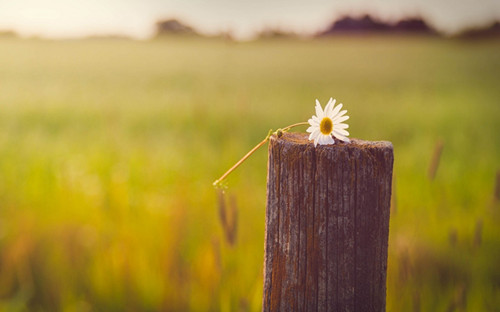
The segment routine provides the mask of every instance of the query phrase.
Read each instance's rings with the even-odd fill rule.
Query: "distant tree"
[[[391,24],[377,20],[368,15],[366,15],[360,18],[355,18],[348,16],[346,16],[334,22],[325,30],[317,35],[320,36],[325,36],[339,34],[362,33],[407,33],[436,34],[435,30],[430,27],[422,18],[410,18],[399,21],[395,24]]]
[[[267,29],[265,29],[261,31],[257,34],[258,39],[271,39],[290,38],[296,38],[297,34],[292,32],[279,29],[271,28]]]
[[[16,38],[18,37],[17,33],[11,30],[0,30],[0,38]]]
[[[474,28],[466,30],[459,34],[458,37],[464,39],[480,39],[495,38],[499,38],[500,36],[500,22],[496,21],[488,26],[480,28]]]
[[[399,21],[391,27],[393,31],[409,33],[432,34],[436,34],[436,31],[427,24],[423,19],[419,18],[410,18]]]
[[[158,21],[156,24],[156,35],[157,37],[165,35],[199,35],[192,27],[185,24],[175,19],[167,19],[169,20]]]
[[[83,39],[90,40],[133,40],[133,38],[129,36],[120,34],[98,34],[96,35],[90,35],[83,38]]]
[[[321,36],[342,33],[380,32],[389,31],[390,26],[384,23],[374,20],[370,15],[366,15],[360,18],[355,18],[348,16],[346,16],[334,22],[324,31],[319,34]]]

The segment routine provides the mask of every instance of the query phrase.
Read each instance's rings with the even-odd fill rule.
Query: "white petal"
[[[317,121],[318,126],[320,124],[321,120],[321,119],[316,116],[312,116],[312,118],[316,123]]]
[[[330,98],[329,102],[328,103],[325,108],[324,113],[325,116],[330,116],[331,112],[333,109],[334,101],[333,103],[333,98]]]
[[[334,127],[332,128],[337,129],[345,129],[349,128],[349,125],[344,123],[337,123],[339,124],[334,124]]]
[[[332,117],[336,115],[339,112],[343,105],[341,102],[340,104],[335,107],[332,112]]]
[[[343,141],[347,141],[348,143],[349,139],[348,138],[341,134],[336,132],[337,131],[333,131],[334,136],[339,139]]]
[[[318,136],[314,138],[314,142],[315,146],[319,144],[321,145],[321,135],[318,135]]]
[[[336,115],[335,116],[334,118],[342,117],[343,115],[347,113],[347,110],[344,110],[340,112]]]
[[[331,135],[327,135],[321,134],[318,136],[320,137],[318,141],[319,144],[322,145],[330,144],[334,144],[334,141]]]
[[[333,131],[336,133],[338,133],[344,136],[348,136],[349,134],[349,132],[345,130],[336,128],[335,126],[333,129]]]
[[[343,137],[343,138],[339,140],[342,140],[344,142],[349,143],[350,141],[351,140],[347,137]]]
[[[310,133],[314,132],[314,131],[319,129],[318,126],[311,126],[305,131]]]
[[[314,141],[315,148],[317,145],[320,137],[318,136],[317,136]]]
[[[321,123],[317,121],[312,118],[308,120],[309,124],[312,126],[319,126],[320,124]]]
[[[324,135],[320,135],[319,138],[318,143],[321,145],[325,144],[325,137]]]
[[[315,106],[316,116],[320,119],[322,119],[324,117],[324,113],[320,103],[316,98],[316,108]]]
[[[324,140],[324,144],[334,144],[335,142],[331,135],[327,135],[329,136],[325,136]]]
[[[330,100],[332,104],[331,103],[331,108],[330,113],[333,113],[333,109],[335,108],[336,99],[330,98]]]
[[[319,129],[314,130],[311,134],[310,133],[309,140],[311,140],[316,139],[318,136],[320,132]]]
[[[333,123],[342,123],[344,121],[349,119],[349,116],[344,116],[342,117],[338,117],[334,119],[333,118]]]

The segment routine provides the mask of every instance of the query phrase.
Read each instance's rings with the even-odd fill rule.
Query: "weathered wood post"
[[[271,137],[269,147],[264,272],[263,311],[385,311],[387,254],[393,157],[393,148],[391,142],[371,142],[354,139],[348,144],[338,142],[333,145],[319,145],[316,149],[304,133],[285,133],[281,138]]]

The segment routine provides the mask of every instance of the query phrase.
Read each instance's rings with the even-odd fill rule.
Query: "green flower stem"
[[[296,123],[288,126],[284,128],[278,130],[274,132],[270,130],[267,136],[244,156],[228,170],[223,174],[220,178],[213,182],[213,186],[217,187],[228,175],[238,167],[258,149],[268,141],[270,137],[274,134],[278,135],[280,133],[286,132],[295,127],[303,125],[308,125],[308,122],[299,122],[301,123]]]
[[[296,123],[288,126],[282,129],[283,131],[284,132],[285,132],[295,127],[303,125],[309,125],[309,123],[307,122],[299,122],[301,123]]]

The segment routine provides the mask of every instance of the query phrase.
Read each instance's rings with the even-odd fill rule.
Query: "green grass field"
[[[307,120],[313,115],[315,98],[324,103],[332,96],[348,108],[351,137],[393,141],[395,152],[394,177],[394,202],[390,228],[387,311],[495,311],[500,305],[500,206],[494,197],[496,175],[500,167],[500,41],[465,41],[416,37],[358,37],[311,41],[282,40],[242,43],[196,39],[171,39],[147,42],[101,40],[73,41],[0,40],[0,311],[154,311],[158,310],[225,311],[257,311],[261,309],[267,153],[264,147],[228,178],[227,200],[234,199],[237,209],[237,234],[234,246],[226,239],[218,215],[217,194],[211,183],[267,134],[268,130]],[[437,141],[445,143],[436,178],[431,182],[426,174]]]

